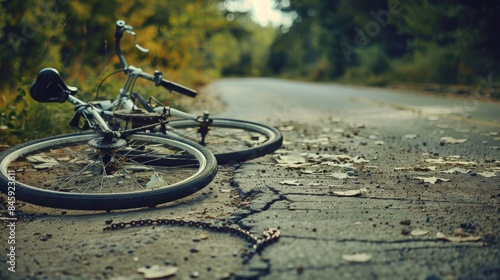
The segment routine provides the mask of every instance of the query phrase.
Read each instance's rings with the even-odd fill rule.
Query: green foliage
[[[383,86],[390,82],[387,79],[387,73],[391,71],[390,60],[379,46],[372,46],[360,52],[358,60],[358,66],[350,67],[342,77],[341,81],[376,86]]]
[[[29,88],[26,86],[21,86],[11,94],[6,94],[0,97],[0,143],[11,145],[26,141],[31,140],[50,135],[63,133],[67,131],[67,125],[71,116],[66,114],[65,110],[60,106],[56,107],[52,106],[45,106],[48,104],[40,104],[33,101],[28,95]],[[62,106],[67,110],[69,106]],[[10,96],[10,98],[5,97]]]
[[[296,13],[301,20],[295,22],[288,32],[277,37],[271,48],[268,66],[275,74],[302,79],[307,76],[317,80],[338,80],[346,82],[381,85],[394,82],[440,83],[478,84],[478,77],[493,75],[493,81],[500,79],[500,48],[498,48],[498,31],[500,27],[500,2],[484,0],[473,1],[463,0],[454,1],[450,0],[439,1],[351,0],[290,0],[290,5],[283,7],[283,12]],[[312,57],[303,54],[310,47],[316,55]],[[300,71],[296,71],[298,67],[311,71],[311,75],[305,75]],[[276,0],[277,3],[288,2],[284,0]],[[319,40],[319,44],[307,44]]]
[[[168,0],[50,1],[36,0],[14,1],[0,0],[0,84],[1,142],[16,143],[43,136],[71,131],[67,123],[73,112],[69,104],[38,104],[26,95],[31,83],[42,67],[56,67],[67,83],[81,88],[78,94],[84,101],[95,98],[98,85],[107,74],[121,68],[114,51],[114,22],[122,18],[136,30],[138,43],[151,51],[146,55],[134,49],[133,37],[126,35],[122,41],[123,50],[129,63],[150,72],[156,69],[162,70],[166,78],[196,89],[210,81],[225,76],[250,76],[267,75],[306,80],[351,82],[372,85],[382,85],[399,82],[479,84],[479,77],[486,77],[493,82],[500,80],[500,50],[497,46],[500,23],[500,2],[484,0],[405,1],[385,0],[275,0],[277,7],[294,19],[293,26],[284,28],[263,27],[253,22],[245,11],[226,11],[226,3],[239,0]],[[117,74],[104,82],[99,95],[100,99],[114,99],[124,80],[123,74]],[[175,103],[175,98],[146,82],[139,82],[136,89],[146,96],[154,96],[170,104]]]
[[[74,113],[70,104],[37,104],[26,93],[39,70],[45,67],[52,67],[58,69],[66,83],[79,88],[78,96],[84,100],[93,100],[101,80],[109,73],[121,67],[114,51],[115,20],[122,19],[135,28],[138,43],[151,51],[146,55],[135,49],[133,38],[126,34],[122,40],[122,48],[129,64],[138,66],[149,72],[157,69],[162,70],[165,78],[197,89],[212,79],[221,77],[222,73],[232,74],[233,69],[246,69],[245,74],[259,73],[259,61],[254,59],[254,50],[262,58],[265,52],[262,48],[252,48],[251,29],[257,25],[244,25],[236,20],[231,22],[226,20],[224,11],[220,9],[219,0],[193,0],[179,1],[169,0],[139,1],[120,0],[100,1],[96,0],[82,1],[46,1],[40,0],[10,1],[0,0],[0,74],[2,78],[0,82],[1,99],[0,106],[2,131],[0,142],[13,144],[44,136],[73,131],[67,124]],[[134,88],[145,96],[154,96],[168,104],[175,104],[175,97],[145,81],[139,81]],[[113,99],[125,82],[123,74],[118,74],[105,81],[99,93],[99,99]],[[271,39],[266,39],[269,45],[274,33],[265,32]]]
[[[435,44],[426,44],[425,47],[421,48],[414,53],[411,59],[404,59],[393,62],[394,71],[393,74],[397,81],[411,83],[440,83],[442,84],[457,83],[459,78],[457,70],[459,61],[458,51],[452,49],[441,47]]]

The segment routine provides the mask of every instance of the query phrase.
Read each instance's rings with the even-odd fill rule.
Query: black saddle
[[[69,95],[74,95],[78,92],[78,88],[71,86],[69,86],[65,83],[57,70],[53,68],[43,68],[39,73],[35,81],[30,89],[30,94],[32,98],[39,102],[59,102],[63,103],[67,100]]]

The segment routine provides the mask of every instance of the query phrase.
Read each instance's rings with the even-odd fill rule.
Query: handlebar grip
[[[195,90],[188,88],[176,83],[163,79],[160,84],[162,86],[167,89],[167,90],[176,92],[193,98],[197,96],[197,92]]]
[[[122,38],[125,30],[125,21],[121,20],[118,20],[116,23],[116,25],[115,38],[120,39]]]

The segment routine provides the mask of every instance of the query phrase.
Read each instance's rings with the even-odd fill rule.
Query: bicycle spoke
[[[118,159],[117,161],[121,167],[122,168],[121,170],[125,171],[134,181],[140,189],[144,189],[141,185],[134,177],[127,169],[127,167],[126,169]]]

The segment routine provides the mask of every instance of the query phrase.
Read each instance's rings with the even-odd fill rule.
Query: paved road
[[[413,112],[429,116],[442,116],[446,118],[459,119],[468,123],[485,125],[500,128],[500,115],[498,103],[486,103],[471,99],[450,98],[384,89],[360,87],[332,84],[320,84],[263,78],[250,78],[240,79],[236,78],[218,81],[210,85],[210,89],[218,93],[224,101],[229,105],[221,116],[258,120],[291,118],[295,120],[315,120],[315,118],[333,115],[339,115],[369,123],[379,123],[379,119],[398,118]]]
[[[500,279],[500,187],[498,178],[500,165],[500,106],[496,104],[379,89],[295,82],[270,79],[225,79],[210,84],[202,95],[217,96],[227,105],[218,116],[258,121],[279,127],[285,138],[283,147],[273,155],[255,159],[237,166],[221,166],[215,180],[203,190],[184,199],[151,208],[107,213],[99,211],[73,211],[47,208],[23,203],[16,204],[18,216],[15,231],[15,274],[6,269],[12,265],[3,261],[0,265],[0,279],[109,279],[118,280],[145,279],[138,271],[155,265],[178,268],[174,279],[256,279],[432,279]],[[258,235],[266,228],[280,228],[281,239],[247,262],[241,255],[245,250],[245,241],[226,232],[205,230],[187,226],[147,226],[102,232],[107,224],[160,217],[236,223]],[[7,230],[1,229],[0,241],[9,253]],[[2,214],[7,210],[3,202],[0,206]]]
[[[243,164],[235,178],[240,191],[247,194],[258,193],[250,208],[242,210],[237,220],[246,227],[254,229],[279,226],[283,235],[280,241],[265,251],[262,257],[270,259],[270,272],[265,279],[500,279],[500,215],[499,152],[500,108],[498,104],[388,90],[335,85],[323,85],[261,78],[255,79],[228,79],[213,83],[209,89],[218,94],[228,106],[221,116],[256,120],[283,127],[286,142],[283,149],[272,159],[279,160],[281,155],[303,156],[309,164],[299,169],[286,162],[280,167],[271,164],[267,158]],[[355,197],[336,196],[334,191],[362,190],[362,195]],[[346,260],[350,255],[366,254],[370,261],[358,263]],[[345,160],[330,161],[332,155],[347,155]],[[454,238],[452,243],[437,237],[438,233]],[[468,139],[463,143],[446,143],[447,139]],[[424,178],[442,178],[445,182],[431,183]],[[468,238],[481,241],[465,242]],[[348,178],[338,179],[348,173]]]

